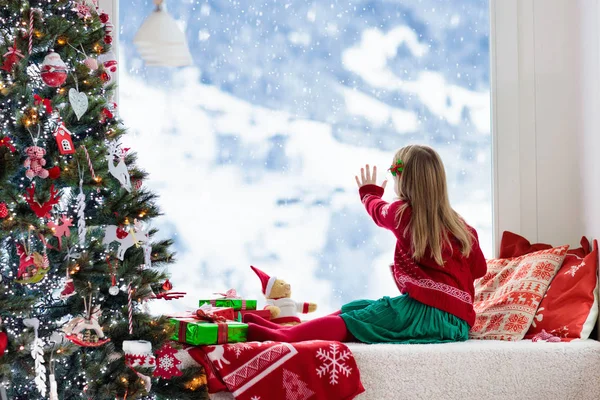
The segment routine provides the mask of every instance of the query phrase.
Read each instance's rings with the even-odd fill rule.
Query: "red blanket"
[[[343,343],[320,341],[310,341],[293,344],[272,342],[253,342],[212,346],[192,347],[189,352],[195,361],[203,365],[207,373],[209,394],[229,390],[237,400],[267,400],[271,399],[292,400],[320,399],[335,400],[352,399],[364,391],[357,365],[351,352]]]

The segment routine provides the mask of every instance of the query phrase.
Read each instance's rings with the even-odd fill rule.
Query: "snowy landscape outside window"
[[[169,1],[168,10],[185,28],[195,65],[185,68],[145,67],[131,42],[136,31],[153,7],[151,1],[120,0],[119,113],[132,133],[125,144],[135,151],[151,176],[144,184],[160,194],[159,204],[165,214],[159,221],[160,236],[174,238],[178,261],[170,270],[175,290],[189,293],[184,300],[152,304],[159,312],[195,309],[198,299],[233,287],[245,297],[262,299],[260,282],[250,268],[250,264],[291,283],[295,300],[318,302],[321,316],[354,299],[399,295],[388,268],[393,259],[394,235],[374,225],[359,199],[354,176],[365,163],[376,164],[381,172],[388,169],[395,150],[411,142],[432,145],[441,155],[446,165],[452,206],[479,232],[482,248],[487,257],[492,255],[491,153],[490,117],[489,10],[488,0],[252,1]],[[390,184],[384,199],[394,200]]]

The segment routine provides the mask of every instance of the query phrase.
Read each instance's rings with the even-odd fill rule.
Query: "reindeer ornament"
[[[106,155],[106,159],[108,163],[108,168],[110,173],[120,182],[124,189],[131,193],[132,187],[129,173],[127,167],[125,163],[125,151],[119,148],[119,144],[116,142],[109,142],[108,145],[108,154]],[[115,156],[119,161],[115,165]]]
[[[105,230],[105,235],[102,243],[106,246],[115,241],[119,243],[119,246],[117,252],[117,256],[122,262],[126,250],[135,245],[139,245],[139,243],[147,243],[149,240],[149,235],[137,219],[134,224],[135,228],[129,231],[129,232],[119,227],[112,225],[107,226]]]

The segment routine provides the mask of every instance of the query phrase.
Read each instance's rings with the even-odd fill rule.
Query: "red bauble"
[[[163,283],[162,288],[163,290],[168,291],[172,290],[173,288],[173,286],[168,279]]]
[[[108,35],[107,34],[104,38],[104,42],[107,44],[111,44],[113,40],[112,36]]]
[[[4,332],[0,332],[0,356],[1,358],[4,354],[7,347],[8,342],[8,338],[6,333]]]
[[[106,24],[109,20],[109,15],[106,13],[101,13],[99,16],[100,21],[104,24]]]
[[[107,82],[111,80],[111,79],[110,75],[106,72],[102,72],[100,76],[103,82]]]
[[[7,204],[3,202],[1,203],[0,204],[0,219],[3,219],[7,217],[9,213],[8,209],[6,205]]]
[[[54,166],[48,170],[49,172],[49,178],[52,179],[58,179],[60,176],[61,171],[59,167],[58,166]]]
[[[51,87],[58,87],[64,84],[67,78],[67,68],[65,64],[62,60],[59,54],[54,52],[50,52],[45,58],[42,64],[41,69],[41,77],[45,84]]]

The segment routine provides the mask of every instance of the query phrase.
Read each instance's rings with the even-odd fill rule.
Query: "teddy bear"
[[[269,310],[271,314],[271,322],[282,325],[298,325],[301,321],[297,314],[301,313],[304,314],[316,311],[317,307],[316,303],[298,302],[291,298],[291,285],[282,280],[274,276],[270,276],[251,265],[252,269],[257,275],[261,281],[262,287],[262,291],[266,298],[267,305],[265,309]]]
[[[36,146],[32,146],[25,149],[25,152],[28,157],[24,163],[24,167],[27,168],[26,175],[29,179],[33,179],[36,175],[44,179],[49,176],[49,171],[43,167],[46,163],[44,157],[46,153],[46,150],[40,147]]]

